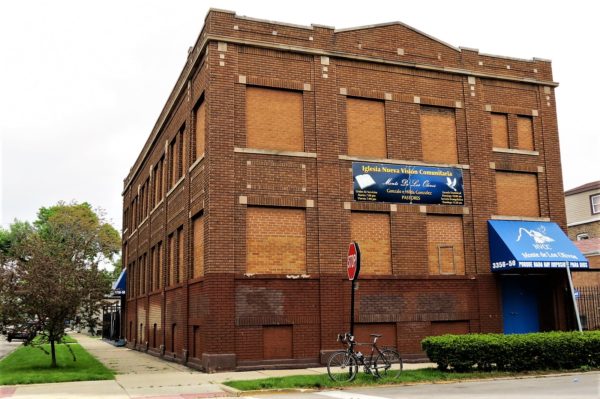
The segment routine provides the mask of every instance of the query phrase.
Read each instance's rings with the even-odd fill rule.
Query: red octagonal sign
[[[355,242],[351,242],[348,249],[347,264],[347,271],[348,277],[350,281],[357,279],[359,274],[360,268],[360,250],[358,244]]]

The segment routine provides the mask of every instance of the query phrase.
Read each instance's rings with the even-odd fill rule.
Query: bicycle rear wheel
[[[403,363],[402,359],[397,351],[392,349],[385,349],[379,354],[374,363],[374,369],[376,374],[381,377],[385,377],[398,378],[403,370]]]
[[[355,358],[346,351],[338,351],[331,356],[328,362],[327,369],[330,379],[337,382],[348,382],[354,379],[358,371],[358,365]]]

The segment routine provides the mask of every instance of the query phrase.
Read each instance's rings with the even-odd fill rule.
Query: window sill
[[[183,176],[182,176],[166,194],[167,197],[171,195],[180,185],[185,179],[185,175]]]
[[[314,153],[305,152],[285,151],[265,149],[245,148],[234,147],[234,153],[243,153],[256,154],[267,155],[288,156],[297,157],[312,158],[316,158],[318,154]]]
[[[551,218],[545,217],[537,217],[517,216],[495,215],[491,215],[491,219],[494,220],[502,220],[523,221],[534,221],[549,222]]]
[[[513,154],[527,155],[534,156],[538,156],[540,152],[536,151],[528,150],[515,149],[505,148],[493,147],[492,150],[494,152],[506,153]]]

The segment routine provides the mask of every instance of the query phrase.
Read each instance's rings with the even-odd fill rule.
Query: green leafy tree
[[[4,310],[13,319],[19,318],[33,320],[41,330],[42,338],[50,343],[51,366],[56,367],[55,343],[60,342],[65,333],[65,321],[75,318],[76,313],[90,300],[100,298],[109,292],[110,286],[100,269],[101,264],[111,261],[120,249],[120,237],[118,232],[106,221],[100,212],[95,212],[88,203],[74,203],[68,204],[61,202],[56,205],[38,210],[38,219],[31,224],[16,221],[1,236],[0,246],[2,265],[1,277],[4,289],[0,292],[2,303],[10,304],[11,310]]]

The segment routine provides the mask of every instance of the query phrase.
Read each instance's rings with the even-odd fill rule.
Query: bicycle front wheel
[[[331,380],[338,382],[348,382],[354,379],[358,371],[358,365],[356,359],[346,351],[340,351],[334,353],[329,359],[327,367],[328,374]]]
[[[403,363],[402,359],[397,351],[392,349],[386,349],[381,352],[376,359],[374,363],[374,368],[375,372],[378,376],[383,377],[398,378],[403,370]]]

